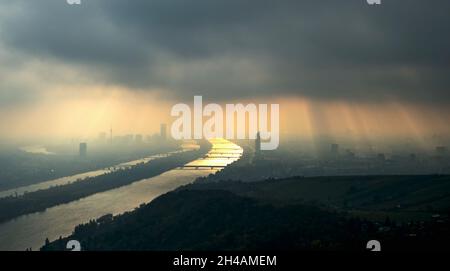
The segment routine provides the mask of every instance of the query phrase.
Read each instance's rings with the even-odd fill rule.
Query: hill
[[[382,242],[384,250],[446,250],[446,242],[450,241],[450,224],[446,216],[442,198],[437,190],[448,185],[448,176],[431,176],[411,177],[405,176],[381,177],[292,178],[283,180],[270,180],[251,184],[238,182],[200,183],[186,186],[162,196],[132,212],[115,217],[107,216],[77,227],[72,236],[46,244],[42,250],[64,250],[68,240],[74,239],[80,241],[84,250],[329,250],[364,251],[367,240],[376,239]],[[383,223],[355,214],[356,207],[369,213],[384,210],[387,214],[396,213],[389,208],[396,202],[411,203],[405,210],[420,210],[431,218],[431,214],[421,209],[423,205],[419,191],[431,191],[437,195],[436,200],[427,201],[430,205],[443,207],[442,214],[434,219],[403,222],[384,217]],[[376,202],[363,199],[378,194]],[[345,200],[350,201],[353,207],[346,210]],[[428,185],[416,183],[425,179],[429,180]],[[409,189],[402,188],[410,182]]]

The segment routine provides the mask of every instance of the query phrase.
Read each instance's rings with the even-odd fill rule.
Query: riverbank
[[[183,165],[207,153],[209,146],[203,146],[198,150],[193,150],[174,154],[170,156],[157,159],[151,161],[110,172],[98,176],[76,181],[75,182],[25,194],[21,196],[12,196],[0,199],[0,222],[4,222],[15,217],[26,214],[42,211],[50,207],[70,202],[97,193],[127,185],[133,182],[158,175],[164,172]]]

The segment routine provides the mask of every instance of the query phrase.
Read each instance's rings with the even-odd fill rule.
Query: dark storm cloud
[[[62,0],[45,0],[41,1],[17,1],[11,15],[0,21],[2,41],[9,46],[29,56],[47,58],[82,66],[92,79],[139,89],[164,89],[168,97],[189,98],[198,93],[213,99],[282,95],[296,95],[324,99],[391,99],[450,103],[449,79],[450,63],[450,2],[445,0],[427,1],[412,0],[406,1],[384,0],[381,6],[369,6],[365,0],[335,1],[327,0],[293,1],[243,0],[145,0],[124,1],[118,0],[84,0],[81,6],[69,6]]]

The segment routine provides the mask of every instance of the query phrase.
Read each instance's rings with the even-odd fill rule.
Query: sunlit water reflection
[[[219,167],[214,169],[202,168],[185,168],[170,170],[158,176],[136,182],[126,186],[93,195],[80,200],[50,208],[44,212],[23,216],[0,225],[0,250],[24,250],[31,247],[35,250],[42,246],[46,237],[52,240],[69,235],[77,225],[107,214],[118,214],[132,210],[141,204],[148,202],[161,195],[182,186],[193,182],[196,178],[209,175],[216,172],[221,168],[239,159],[243,152],[242,148],[228,141],[221,139],[210,140],[213,146],[209,154],[217,153],[232,154],[235,158],[219,158],[207,156],[187,164]]]

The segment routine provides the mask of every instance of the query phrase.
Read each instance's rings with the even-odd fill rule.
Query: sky
[[[312,137],[322,134],[367,138],[383,136],[411,137],[423,144],[430,137],[450,136],[449,120],[450,116],[450,49],[450,2],[445,0],[384,0],[381,5],[371,6],[363,0],[336,1],[332,0],[191,0],[82,0],[82,5],[68,5],[65,0],[0,0],[0,137],[11,138],[35,136],[91,136],[107,130],[112,125],[118,133],[156,133],[161,122],[170,122],[170,107],[178,102],[192,102],[194,95],[202,95],[204,100],[217,103],[237,102],[280,103],[282,132]]]

